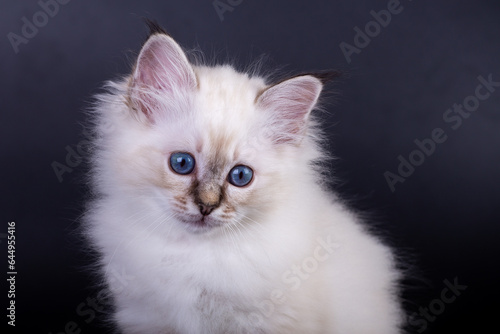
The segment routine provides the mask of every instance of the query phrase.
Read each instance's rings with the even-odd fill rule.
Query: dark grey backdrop
[[[324,118],[331,150],[338,158],[333,167],[339,181],[335,187],[358,209],[371,210],[397,247],[412,254],[424,280],[418,289],[406,293],[410,313],[417,312],[411,326],[416,332],[433,333],[480,332],[487,323],[495,327],[498,310],[500,194],[500,87],[478,91],[483,100],[474,99],[479,76],[500,82],[500,4],[496,1],[447,1],[401,0],[400,5],[392,8],[394,1],[276,1],[222,0],[215,3],[228,5],[221,18],[211,1],[135,1],[61,0],[56,14],[54,6],[45,8],[35,1],[2,0],[0,7],[1,61],[0,95],[1,101],[1,247],[5,265],[7,221],[16,221],[17,227],[16,329],[23,333],[105,333],[93,316],[92,299],[97,292],[90,287],[90,276],[81,268],[91,260],[79,251],[80,246],[73,235],[85,190],[79,183],[86,167],[73,159],[71,170],[58,179],[52,167],[54,161],[66,165],[67,150],[77,150],[82,138],[80,124],[86,119],[82,111],[103,81],[126,73],[147,32],[140,17],[156,18],[184,47],[198,46],[209,55],[221,60],[237,59],[242,65],[264,53],[269,55],[268,66],[279,65],[294,72],[334,68],[344,69],[350,74],[330,87],[338,93]],[[392,192],[384,176],[385,171],[397,173],[400,155],[421,164]],[[447,139],[422,161],[414,141],[428,138],[440,127]],[[350,64],[341,50],[341,42],[355,46],[356,26],[363,30],[368,22],[370,41],[358,39],[359,50],[351,55]],[[448,109],[465,101],[472,110],[457,129],[458,119],[444,121]],[[446,281],[467,286],[452,302],[444,303],[442,294]],[[394,12],[389,23],[378,31],[371,11],[387,10],[388,4]],[[6,286],[0,293],[7,302],[7,294]],[[418,313],[430,307],[427,317]],[[37,23],[36,32],[28,26]]]

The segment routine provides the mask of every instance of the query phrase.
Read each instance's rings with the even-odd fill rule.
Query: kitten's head
[[[109,177],[124,185],[125,192],[132,191],[164,210],[163,219],[194,233],[215,230],[221,226],[251,224],[270,212],[300,188],[301,183],[313,182],[311,163],[320,153],[313,138],[315,134],[310,118],[311,110],[315,107],[323,86],[321,77],[310,75],[297,76],[270,86],[261,78],[239,73],[228,66],[209,67],[192,65],[178,44],[169,36],[160,31],[150,36],[140,52],[135,68],[127,83],[126,101],[128,117],[122,119],[108,149],[112,156]]]

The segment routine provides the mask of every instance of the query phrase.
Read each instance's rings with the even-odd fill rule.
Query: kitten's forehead
[[[236,122],[240,120],[244,121],[253,116],[256,96],[266,87],[263,78],[250,78],[247,74],[239,73],[229,66],[220,66],[212,68],[202,67],[197,67],[196,71],[198,82],[198,108],[203,117],[209,122],[215,125],[221,124],[222,125],[231,121]]]
[[[266,87],[262,78],[250,78],[245,74],[238,73],[229,67],[218,67],[212,68],[198,67],[196,72],[199,83],[199,89],[196,106],[196,116],[202,136],[197,144],[197,149],[202,150],[214,170],[227,163],[238,159],[239,149],[249,138],[249,132],[256,122],[257,116],[255,112],[255,100],[260,91]]]

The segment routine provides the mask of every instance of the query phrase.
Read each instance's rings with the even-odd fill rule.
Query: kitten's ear
[[[301,75],[281,82],[266,89],[258,98],[256,102],[258,108],[268,113],[268,121],[265,127],[267,127],[267,133],[271,134],[273,142],[278,143],[298,143],[305,134],[310,113],[316,104],[323,86],[322,81],[314,76],[310,75]]]
[[[155,117],[160,113],[165,112],[162,107],[160,102],[166,98],[177,100],[185,98],[188,94],[196,89],[197,85],[197,80],[193,69],[181,47],[168,35],[161,33],[156,33],[151,35],[143,47],[138,57],[135,69],[131,80],[129,96],[134,108],[145,114],[150,121],[154,121]]]

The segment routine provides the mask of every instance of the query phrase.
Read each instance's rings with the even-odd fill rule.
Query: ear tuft
[[[143,18],[144,22],[145,22],[149,29],[149,34],[148,38],[155,34],[162,34],[169,35],[166,31],[156,20],[152,20],[148,18]]]

